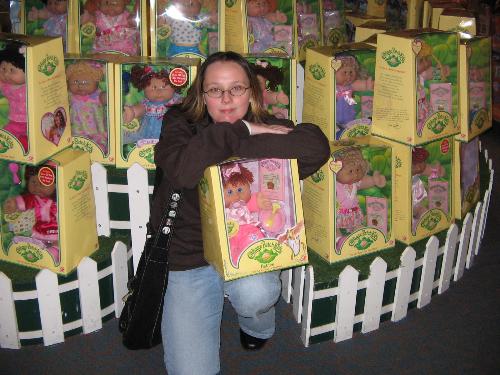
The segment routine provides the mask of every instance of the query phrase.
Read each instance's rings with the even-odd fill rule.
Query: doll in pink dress
[[[280,68],[274,66],[269,62],[262,60],[257,60],[252,66],[257,76],[262,93],[264,108],[269,109],[272,114],[279,118],[283,118],[288,119],[288,111],[284,106],[289,106],[289,98],[283,91],[278,88],[279,84],[283,84],[284,77]]]
[[[369,165],[358,148],[352,147],[340,151],[332,156],[336,163],[341,162],[341,168],[336,174],[336,230],[337,238],[335,250],[340,256],[340,249],[347,236],[354,232],[357,229],[364,225],[364,216],[359,204],[357,193],[360,190],[376,186],[380,188],[384,187],[386,183],[386,178],[378,171],[374,171],[372,176],[367,174]],[[330,168],[335,171],[334,164],[330,164]]]
[[[251,185],[254,180],[252,172],[238,163],[230,163],[222,165],[221,169],[224,195],[225,214],[227,222],[235,222],[236,232],[230,236],[230,253],[232,264],[236,266],[243,251],[252,243],[266,237],[258,218],[260,210],[270,210],[272,206],[271,200],[267,199],[262,193],[251,193]]]
[[[274,46],[275,37],[274,36],[274,25],[280,23],[287,23],[287,16],[283,13],[276,10],[277,6],[276,0],[249,0],[247,3],[247,10],[249,33],[253,35],[253,43],[251,46],[251,52],[264,52],[268,49]],[[291,35],[290,37],[290,44],[291,42]]]
[[[11,42],[4,49],[0,51],[0,93],[7,99],[9,106],[8,122],[2,129],[7,131],[21,143],[26,152],[28,148],[27,127],[26,94],[25,57],[25,46],[19,43]]]
[[[26,166],[25,172],[26,190],[24,194],[8,198],[4,201],[3,210],[5,214],[11,214],[30,210],[34,211],[35,222],[32,228],[31,234],[31,238],[27,240],[26,237],[18,236],[14,237],[14,242],[23,242],[27,241],[46,249],[52,256],[55,264],[59,264],[60,256],[58,245],[58,230],[56,193],[55,172],[52,168],[45,166]],[[49,168],[53,177],[52,181],[46,179],[40,178],[39,173],[42,168]]]
[[[96,29],[92,52],[120,52],[127,55],[137,55],[140,53],[139,44],[139,33],[135,14],[130,13],[126,8],[129,4],[131,0],[88,0],[85,4],[85,12],[81,20],[82,25],[89,22],[95,24]]]
[[[67,12],[68,0],[41,0],[46,6],[39,9],[32,7],[28,14],[28,20],[33,21],[42,19],[46,21],[43,23],[44,35],[54,37],[61,36],[63,40],[63,46],[66,47]]]
[[[99,88],[99,83],[104,76],[103,67],[99,63],[85,60],[81,60],[67,66],[66,73],[70,103],[70,112],[72,136],[88,138],[97,144],[103,153],[107,155],[108,149],[108,134],[106,122],[106,93]]]

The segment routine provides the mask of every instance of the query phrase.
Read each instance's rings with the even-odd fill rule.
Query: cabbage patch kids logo
[[[75,172],[75,174],[68,183],[68,188],[78,191],[82,189],[84,185],[86,180],[88,179],[88,175],[86,171],[80,170]]]
[[[382,54],[382,58],[390,67],[394,68],[400,65],[405,62],[405,57],[403,53],[399,51],[394,48],[390,48],[392,49],[383,52]]]
[[[6,135],[2,133],[0,133],[0,154],[6,153],[8,150],[13,148],[13,143],[11,139]]]
[[[427,120],[426,127],[432,132],[437,135],[444,131],[447,127],[452,119],[451,118],[449,114],[445,112],[437,112],[429,119]],[[420,133],[419,136],[421,135]]]
[[[354,235],[353,236],[349,241],[349,245],[352,246],[361,251],[368,249],[373,243],[375,243],[378,238],[378,236],[376,232],[368,230],[365,229]]]
[[[282,247],[281,243],[264,241],[257,246],[252,249],[248,254],[248,258],[256,261],[262,264],[268,264],[272,262],[282,251]]]
[[[472,122],[473,125],[479,129],[482,129],[485,124],[487,123],[488,119],[488,113],[486,110],[482,109],[476,114]]]
[[[45,75],[49,77],[56,71],[56,69],[59,64],[59,60],[56,56],[50,55],[48,55],[39,63],[38,67],[38,71]]]
[[[25,244],[27,245],[22,245],[17,248],[16,251],[23,259],[30,263],[35,263],[42,259],[43,255],[41,251],[32,245],[30,244]]]
[[[425,214],[420,225],[421,225],[421,227],[429,231],[432,231],[438,225],[442,218],[441,212],[437,211],[429,211],[429,212]]]
[[[230,8],[234,6],[236,2],[236,0],[225,0],[225,3],[226,7]]]
[[[73,148],[76,149],[81,150],[85,152],[92,153],[93,149],[93,145],[88,141],[87,140],[76,137],[74,138],[73,139]]]
[[[322,182],[321,181],[325,178],[323,170],[319,170],[311,175],[311,180],[316,183]]]
[[[151,147],[149,147],[139,152],[139,156],[144,159],[148,162],[152,164],[154,164],[154,149]]]
[[[363,125],[359,125],[347,130],[346,133],[345,133],[348,138],[352,138],[365,136],[369,134],[370,130],[369,126]]]
[[[314,64],[309,67],[309,70],[315,80],[320,80],[326,76],[325,69],[318,64]]]

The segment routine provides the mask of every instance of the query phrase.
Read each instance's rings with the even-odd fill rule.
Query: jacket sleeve
[[[189,123],[181,111],[173,108],[165,114],[160,138],[155,147],[155,163],[164,173],[175,188],[194,188],[201,178],[206,167],[219,163],[234,155],[241,141],[249,137],[249,133],[245,124],[241,121],[232,124],[228,123],[218,123],[207,126],[201,126]]]
[[[303,179],[311,175],[327,162],[330,154],[329,142],[321,130],[315,125],[307,123],[297,125],[290,133],[285,135],[271,134],[261,134],[249,137],[241,141],[239,146],[236,150],[236,155],[240,157],[251,158],[270,158],[297,159],[300,179]],[[288,126],[293,126],[291,122],[287,122]],[[279,121],[271,121],[276,124]]]

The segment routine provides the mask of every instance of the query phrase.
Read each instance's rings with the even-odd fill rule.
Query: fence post
[[[301,321],[303,305],[304,282],[305,276],[305,266],[302,266],[294,268],[292,280],[293,284],[292,298],[293,300],[293,314],[297,322],[300,323]]]
[[[20,341],[15,307],[11,280],[7,277],[4,273],[0,272],[0,345],[1,348],[16,349],[20,349]]]
[[[302,315],[301,336],[302,341],[306,347],[310,346],[309,345],[309,340],[311,331],[311,327],[312,307],[314,295],[314,271],[312,266],[308,265],[305,270],[305,283],[304,288],[303,311]]]
[[[474,217],[472,225],[471,237],[470,238],[467,256],[466,263],[466,268],[469,269],[471,268],[473,263],[475,253],[479,242],[480,226],[480,220],[483,202],[478,202],[475,209],[474,213]]]
[[[127,284],[128,280],[128,257],[126,244],[117,240],[111,253],[113,277],[113,287],[115,311],[115,316],[118,318],[121,314],[124,304],[122,299],[128,292]]]
[[[423,261],[419,292],[418,293],[418,298],[417,307],[422,308],[426,306],[430,302],[432,293],[437,258],[437,254],[439,246],[439,240],[434,236],[429,238],[427,243]]]
[[[342,270],[339,276],[337,301],[336,310],[336,328],[334,336],[334,341],[337,342],[352,338],[355,312],[355,307],[357,291],[358,276],[359,272],[349,265]]]
[[[287,304],[289,304],[291,300],[292,286],[292,269],[282,270],[280,277],[282,286],[281,295]]]
[[[441,268],[441,273],[439,283],[438,293],[441,294],[445,292],[449,287],[453,269],[453,261],[455,257],[457,243],[458,237],[458,227],[456,224],[452,224],[448,231],[444,247],[443,260]]]
[[[416,254],[414,249],[412,247],[408,246],[401,255],[401,264],[398,270],[397,282],[395,292],[391,321],[396,322],[406,317],[407,313],[410,293],[415,263]]]
[[[109,199],[108,192],[107,171],[101,164],[94,162],[91,166],[92,180],[94,195],[96,209],[97,231],[98,235],[109,237],[111,232],[110,231]]]
[[[100,297],[98,281],[97,264],[96,262],[88,257],[84,257],[77,267],[77,272],[78,278],[80,303],[82,319],[82,325],[83,333],[87,334],[102,328],[102,323]]]
[[[382,258],[378,257],[370,264],[370,275],[367,282],[362,328],[362,333],[367,333],[379,328],[383,295],[385,284],[385,280],[387,267],[387,263]]]
[[[57,276],[52,272],[46,269],[44,269],[39,272],[35,278],[37,290],[43,338],[44,345],[46,346],[62,342],[64,342],[64,335],[59,292]]]
[[[467,250],[469,246],[469,243],[472,226],[473,218],[472,213],[468,212],[463,222],[458,249],[457,258],[455,265],[454,280],[456,282],[463,276],[467,254]]]

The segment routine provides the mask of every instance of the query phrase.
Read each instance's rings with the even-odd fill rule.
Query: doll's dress
[[[415,231],[418,221],[422,215],[421,215],[415,211],[427,197],[428,195],[423,182],[420,175],[414,175],[412,178],[412,216],[413,220],[412,225],[413,231]]]
[[[95,12],[96,16],[96,27],[97,29],[93,47],[93,52],[111,51],[118,51],[130,55],[137,55],[138,51],[138,30],[129,26],[130,13],[126,11],[116,16],[108,16],[98,10]]]
[[[349,122],[354,120],[356,116],[356,111],[355,106],[356,102],[353,97],[353,90],[352,85],[336,85],[336,125],[343,129]]]
[[[251,46],[251,52],[263,52],[271,47],[272,47],[274,39],[273,38],[273,23],[264,17],[258,17],[248,16],[248,21],[254,38],[254,42]]]
[[[345,229],[350,232],[359,227],[362,226],[363,220],[363,215],[359,206],[359,202],[357,196],[357,192],[361,184],[361,181],[351,184],[344,184],[337,181],[336,184],[336,196],[338,207],[337,211],[336,224],[339,229]]]
[[[169,24],[171,25],[172,33],[170,37],[171,43],[168,48],[167,57],[171,57],[183,53],[191,53],[203,55],[199,47],[203,32],[203,28],[209,25],[209,19],[207,15],[200,15],[194,19],[185,18],[181,19],[169,19]]]
[[[44,22],[43,26],[45,35],[53,37],[61,36],[63,40],[63,45],[65,49],[66,32],[67,18],[67,13],[63,14],[56,14],[52,15]]]
[[[9,116],[8,114],[9,122],[2,129],[9,132],[19,140],[25,151],[28,147],[27,128],[26,95],[26,84],[18,85],[12,85],[0,81],[0,91],[7,100],[9,104]]]
[[[429,116],[431,112],[430,108],[430,104],[427,99],[426,94],[424,87],[424,78],[419,76],[419,81],[417,87],[417,110],[418,116],[417,131],[417,135],[421,136],[423,131],[424,125],[426,120]]]
[[[238,223],[238,227],[237,231],[230,239],[230,253],[231,261],[234,266],[237,266],[242,252],[252,243],[265,237],[258,220],[258,210],[256,194],[253,194],[248,202],[241,201],[235,202],[229,207],[225,208],[226,222],[234,222]]]
[[[70,94],[70,100],[71,106],[70,110],[71,126],[72,135],[76,137],[76,136],[88,138],[96,143],[104,153],[107,153],[107,146],[108,136],[105,122],[106,123],[104,107],[100,101],[101,90],[97,89],[95,92],[89,95],[82,95]]]

